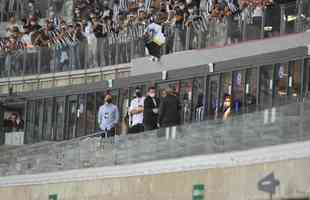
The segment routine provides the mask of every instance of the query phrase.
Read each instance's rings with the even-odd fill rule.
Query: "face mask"
[[[141,92],[136,92],[136,96],[138,97],[142,97],[142,96]]]
[[[110,99],[108,99],[105,101],[109,104],[112,103],[112,99],[108,98]]]

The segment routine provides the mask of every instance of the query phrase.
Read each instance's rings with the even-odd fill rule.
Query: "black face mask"
[[[108,99],[105,101],[109,104],[113,103],[112,102],[112,99]]]
[[[140,98],[141,96],[142,98],[142,96],[141,92],[136,92],[136,96]]]

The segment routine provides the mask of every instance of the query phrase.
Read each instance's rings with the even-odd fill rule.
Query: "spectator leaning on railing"
[[[103,62],[101,51],[110,47],[103,42],[107,42],[109,37],[116,38],[125,38],[137,41],[136,36],[142,41],[143,34],[139,34],[137,30],[144,26],[142,30],[150,24],[150,19],[156,19],[156,24],[162,28],[161,32],[165,33],[169,31],[169,27],[176,28],[182,32],[187,26],[192,26],[195,21],[207,22],[206,18],[216,23],[222,23],[225,18],[230,19],[244,10],[249,10],[257,16],[261,15],[260,9],[271,4],[273,0],[171,0],[119,0],[112,2],[105,0],[100,1],[96,0],[74,0],[73,16],[69,24],[62,16],[57,16],[54,12],[50,10],[48,18],[41,24],[40,16],[37,12],[31,11],[28,16],[23,19],[21,23],[17,22],[16,18],[12,17],[7,28],[8,32],[8,37],[0,39],[0,50],[8,51],[9,47],[8,42],[12,36],[17,43],[22,43],[22,45],[16,45],[21,49],[35,47],[54,47],[62,49],[67,47],[72,48],[79,42],[87,40],[90,57],[99,57],[97,63],[89,63],[89,65],[101,65]],[[157,51],[154,56],[160,58]]]

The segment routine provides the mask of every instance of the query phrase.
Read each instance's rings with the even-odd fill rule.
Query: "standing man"
[[[129,110],[129,114],[131,117],[130,123],[131,127],[129,131],[129,133],[136,133],[143,132],[144,130],[143,121],[144,103],[145,97],[142,96],[142,93],[140,88],[136,88],[135,91],[135,95],[136,97],[131,101]]]
[[[159,100],[160,99],[156,97],[156,92],[155,87],[150,87],[148,90],[148,94],[144,101],[144,108],[143,117],[144,131],[153,130],[159,128],[157,127],[158,117]]]
[[[105,104],[103,105],[99,108],[98,117],[98,122],[100,126],[100,128],[103,132],[102,137],[106,137],[105,136],[104,134],[106,134],[107,137],[111,137],[115,136],[115,129],[119,120],[119,113],[118,109],[116,105],[112,104],[112,96],[108,94],[105,98]]]
[[[175,126],[180,124],[180,113],[181,109],[180,102],[176,95],[174,94],[173,90],[169,88],[166,91],[167,96],[162,99],[160,103],[159,109],[159,113],[158,120],[160,127],[168,127]]]

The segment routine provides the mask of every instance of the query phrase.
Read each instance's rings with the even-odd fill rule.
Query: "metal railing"
[[[202,12],[200,16],[195,16],[186,24],[188,26],[178,27],[167,24],[163,25],[163,29],[167,39],[166,43],[162,50],[162,54],[167,54],[185,50],[204,48],[215,46],[222,46],[250,40],[272,37],[293,33],[302,32],[310,28],[310,24],[309,1],[298,1],[301,3],[280,5],[265,9],[258,12],[251,8],[244,9],[240,15],[227,17],[222,20],[215,18],[211,18]],[[41,47],[30,49],[24,49],[0,54],[0,60],[0,77],[11,77],[60,72],[97,67],[101,67],[130,62],[132,59],[146,56],[143,37],[142,36],[143,31],[139,34],[135,33],[132,27],[130,32],[115,34],[110,34],[105,38],[98,38],[93,41],[75,43],[69,46],[64,45],[50,48]]]
[[[2,67],[0,71],[0,77],[9,77],[24,76],[38,74],[54,73],[99,67],[107,66],[130,62],[130,59],[136,57],[141,57],[145,55],[144,46],[142,39],[126,40],[120,37],[116,38],[112,36],[107,38],[98,39],[94,42],[89,43],[85,41],[85,42],[76,43],[71,46],[42,47],[18,50],[3,54],[0,57],[0,62]]]
[[[93,137],[94,135],[61,142],[45,142],[13,149],[9,147],[2,147],[0,153],[0,172],[1,176],[21,174],[30,174],[93,167],[97,167],[138,163],[157,160],[168,159],[198,155],[203,155],[235,151],[239,151],[274,145],[286,144],[310,140],[310,100],[299,103],[295,103],[280,107],[275,107],[270,109],[242,115],[233,116],[227,120],[205,121],[146,132],[135,135],[124,135],[116,136],[114,145],[107,143],[102,146],[100,138]]]

